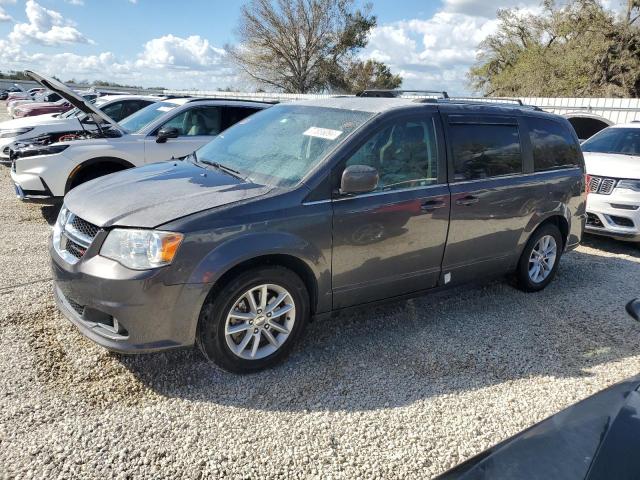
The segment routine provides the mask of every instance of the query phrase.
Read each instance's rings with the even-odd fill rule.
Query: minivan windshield
[[[583,152],[611,153],[629,155],[640,155],[640,128],[619,128],[607,128],[603,130],[584,142],[581,146]]]
[[[137,132],[147,125],[163,115],[177,107],[178,107],[178,104],[170,102],[157,102],[146,107],[127,117],[118,123],[126,132],[131,133]]]
[[[277,105],[248,117],[225,131],[196,152],[197,161],[205,163],[220,164],[236,171],[257,183],[276,186],[291,186],[299,182],[331,150],[355,130],[375,115],[375,113],[331,108],[297,105]]]

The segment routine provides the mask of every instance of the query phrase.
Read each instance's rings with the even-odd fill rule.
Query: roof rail
[[[409,90],[387,89],[369,89],[355,94],[359,97],[375,97],[394,98],[409,94],[412,96],[430,96],[439,95],[439,98],[448,99],[449,95],[446,91],[428,90]]]
[[[451,100],[456,101],[465,101],[480,102],[504,104],[509,103],[514,103],[521,106],[524,106],[523,102],[519,99],[515,98],[501,97],[450,97]]]

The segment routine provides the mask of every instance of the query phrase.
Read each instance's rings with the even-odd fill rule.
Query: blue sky
[[[242,1],[238,0],[0,0],[0,70],[29,68],[68,79],[104,79],[139,85],[178,88],[214,89],[219,87],[256,88],[235,72],[225,60],[224,45],[236,42],[234,34]],[[465,76],[476,55],[478,43],[496,28],[495,12],[498,7],[517,7],[533,11],[539,9],[539,0],[373,0],[373,12],[378,16],[378,26],[371,34],[368,47],[361,53],[362,58],[373,58],[389,64],[394,72],[404,75],[406,88],[447,89],[455,94],[468,93]],[[622,0],[606,0],[610,4]]]

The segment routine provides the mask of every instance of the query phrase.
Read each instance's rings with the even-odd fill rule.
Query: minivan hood
[[[586,167],[586,172],[591,175],[617,178],[632,179],[640,179],[640,156],[635,156],[620,154],[616,154],[593,152],[584,152],[584,156]]]
[[[83,112],[92,116],[96,123],[103,123],[98,121],[98,118],[118,128],[120,128],[116,122],[103,112],[95,107],[92,103],[87,101],[81,96],[77,94],[60,82],[54,79],[26,69],[25,74],[27,75],[39,83],[44,87],[58,94],[74,106]]]
[[[87,221],[101,227],[120,226],[153,228],[168,222],[197,212],[238,202],[264,195],[270,191],[271,187],[249,183],[212,168],[204,168],[188,161],[173,161],[152,164],[115,173],[83,184],[75,188],[65,196],[64,203],[70,211]]]

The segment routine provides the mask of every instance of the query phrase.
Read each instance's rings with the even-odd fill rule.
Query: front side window
[[[527,123],[529,127],[530,139],[532,145],[534,162],[534,171],[545,171],[579,165],[579,148],[574,138],[570,135],[569,131],[560,124],[554,121],[540,118],[527,118]]]
[[[450,124],[451,141],[454,164],[454,181],[474,180],[522,173],[523,169],[518,127],[514,125],[475,124]]]
[[[164,124],[159,128],[176,128],[179,132],[179,136],[188,136],[217,135],[221,130],[221,112],[219,107],[194,107],[186,110],[180,113]]]
[[[613,128],[609,127],[596,134],[581,145],[582,151],[587,152],[612,153],[630,155],[640,155],[640,128]]]
[[[123,128],[128,132],[131,133],[137,132],[152,122],[176,108],[179,106],[175,103],[169,102],[157,102],[142,109],[118,123]]]
[[[374,113],[322,107],[283,104],[269,108],[243,119],[196,152],[197,161],[208,162],[217,162],[234,169],[258,183],[277,186],[288,186],[295,185],[323,159],[333,148],[374,115]]]
[[[123,118],[122,113],[124,106],[124,102],[115,102],[108,105],[103,108],[102,107],[102,111],[116,122]]]
[[[437,180],[437,148],[434,124],[432,118],[415,118],[395,121],[376,133],[346,162],[346,166],[355,165],[366,165],[376,168],[380,178],[377,190],[394,190],[434,184]]]

